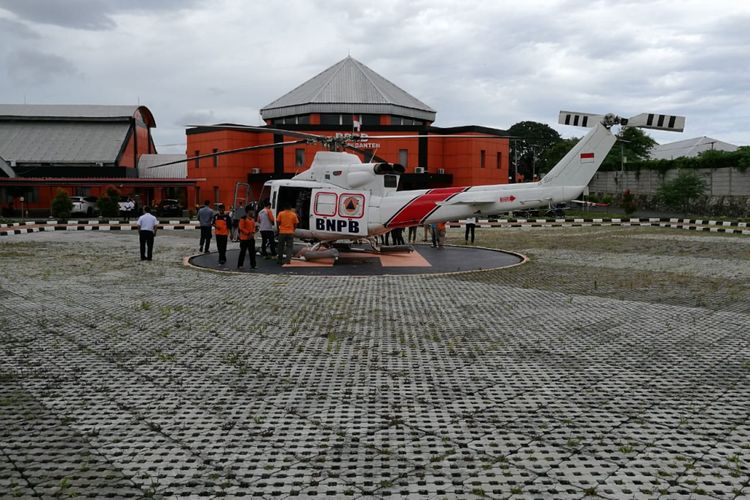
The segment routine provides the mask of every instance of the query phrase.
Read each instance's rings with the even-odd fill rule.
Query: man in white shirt
[[[145,207],[144,210],[145,213],[136,221],[139,228],[139,237],[141,261],[146,260],[151,261],[154,242],[154,237],[157,231],[158,221],[151,213],[150,207]]]

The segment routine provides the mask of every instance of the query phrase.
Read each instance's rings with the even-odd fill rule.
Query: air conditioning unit
[[[260,168],[252,168],[251,170],[251,174],[259,174],[260,172]]]
[[[416,167],[414,170],[415,173],[420,174],[425,173],[425,168],[423,167]]]
[[[438,174],[445,174],[445,169],[443,168],[438,168],[437,171]]]

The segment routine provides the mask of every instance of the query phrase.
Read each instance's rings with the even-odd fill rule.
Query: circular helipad
[[[510,252],[471,246],[446,246],[438,249],[427,245],[414,245],[414,252],[387,252],[377,253],[358,248],[341,252],[335,261],[331,258],[309,261],[295,259],[291,263],[280,266],[275,259],[266,259],[260,256],[256,256],[256,269],[251,269],[249,260],[246,256],[243,268],[237,269],[239,249],[227,249],[227,261],[224,265],[219,264],[217,252],[192,256],[188,260],[188,264],[197,267],[228,272],[329,276],[425,274],[438,274],[458,272],[466,272],[511,267],[525,262],[526,258],[522,255]]]

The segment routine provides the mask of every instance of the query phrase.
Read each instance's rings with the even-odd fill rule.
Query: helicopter
[[[398,191],[399,176],[405,172],[404,166],[373,157],[374,161],[363,163],[358,155],[344,151],[364,152],[354,145],[366,143],[369,138],[366,134],[340,134],[328,136],[265,127],[236,126],[240,128],[272,132],[295,138],[296,140],[222,151],[193,157],[182,161],[269,147],[280,147],[304,143],[321,143],[326,150],[317,152],[309,168],[289,179],[273,179],[265,182],[259,199],[270,201],[274,215],[286,208],[295,208],[300,221],[294,236],[310,244],[298,254],[307,260],[338,255],[335,245],[367,243],[376,251],[412,251],[410,246],[381,248],[377,237],[393,229],[551,206],[578,198],[584,190],[617,140],[611,130],[612,126],[647,128],[680,132],[684,130],[685,118],[681,116],[642,113],[630,118],[622,118],[614,114],[601,115],[561,111],[558,123],[592,128],[540,181],[522,183],[455,187]],[[384,139],[426,136],[378,136],[378,140]],[[490,138],[494,136],[482,135],[475,137]]]

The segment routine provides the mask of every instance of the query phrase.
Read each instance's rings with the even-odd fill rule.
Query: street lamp
[[[625,178],[624,165],[625,161],[624,152],[624,143],[630,143],[631,141],[626,140],[622,139],[618,139],[619,144],[620,142],[621,164],[620,176],[621,180],[621,190],[624,195],[625,188]]]

